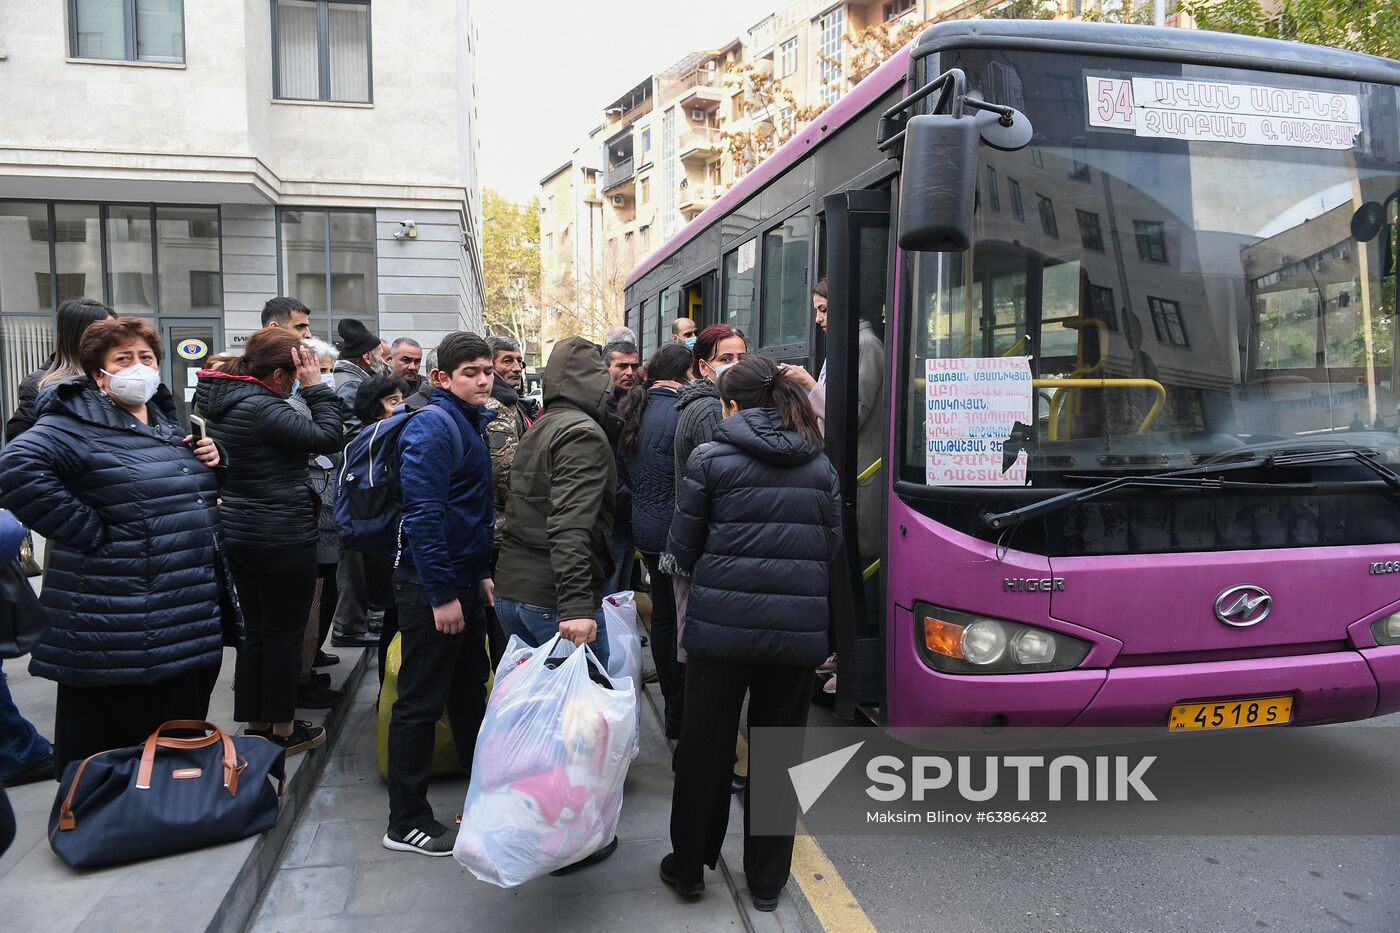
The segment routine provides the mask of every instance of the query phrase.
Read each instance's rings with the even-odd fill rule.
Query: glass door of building
[[[196,373],[207,365],[208,358],[223,347],[223,322],[218,319],[174,319],[162,318],[160,326],[164,342],[162,377],[174,396],[180,421],[187,424],[193,401],[196,384]]]

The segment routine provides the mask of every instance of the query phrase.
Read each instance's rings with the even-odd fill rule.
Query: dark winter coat
[[[648,392],[648,400],[639,425],[636,454],[624,456],[631,482],[633,538],[637,549],[645,554],[658,554],[665,550],[675,500],[676,480],[675,438],[680,414],[676,409],[677,390],[653,386]]]
[[[557,343],[543,375],[544,412],[522,438],[512,463],[506,522],[496,574],[496,593],[503,598],[556,610],[561,619],[592,618],[601,606],[603,585],[614,568],[610,550],[616,491],[616,464],[610,437],[616,435],[616,419],[607,411],[612,385],[597,347],[584,338],[576,337]]]
[[[51,355],[43,368],[38,369],[25,376],[19,384],[17,395],[17,406],[5,425],[5,442],[14,440],[33,425],[37,417],[36,406],[40,382],[53,362],[55,356]]]
[[[633,537],[632,498],[631,478],[621,452],[615,451],[615,461],[618,480],[615,501],[613,529],[613,537],[625,541],[629,540]],[[627,391],[613,387],[608,409],[610,415],[620,424],[619,406]]]
[[[372,374],[365,371],[355,362],[342,358],[334,364],[332,372],[335,386],[334,390],[339,400],[340,417],[344,427],[344,439],[347,444],[359,430],[362,425],[360,420],[354,412],[355,401],[359,385],[371,378]]]
[[[716,384],[710,380],[702,377],[687,384],[678,391],[675,408],[679,414],[677,422],[674,447],[675,461],[678,465],[675,487],[678,497],[684,473],[679,467],[687,464],[692,453],[697,447],[712,440],[715,430],[723,419],[723,409]]]
[[[493,476],[486,431],[494,414],[460,400],[449,391],[438,386],[429,405],[447,412],[455,427],[445,428],[439,415],[421,412],[410,417],[399,437],[399,480],[403,537],[422,586],[433,606],[445,605],[489,575],[494,541]],[[462,458],[455,461],[456,447],[447,430],[457,430],[461,440]]]
[[[214,570],[214,548],[220,525],[216,474],[201,464],[183,440],[188,431],[155,404],[148,405],[150,426],[142,424],[102,394],[92,382],[85,378],[41,390],[36,424],[0,453],[0,503],[53,543],[41,601],[50,612],[52,627],[32,654],[30,669],[35,675],[73,686],[148,685],[219,663],[222,651],[220,616]]]
[[[222,492],[222,518],[229,546],[238,548],[283,549],[314,546],[318,540],[317,509],[321,497],[309,480],[308,457],[315,454],[336,454],[343,445],[338,398],[330,388],[319,383],[301,388],[299,397],[312,412],[309,421],[284,398],[253,377],[200,370],[194,403],[208,420],[210,435],[228,450],[227,476]]]
[[[669,547],[678,564],[693,577],[682,644],[688,655],[740,663],[812,667],[828,656],[829,565],[841,542],[840,495],[836,472],[818,445],[784,429],[775,409],[749,409],[725,419],[715,431],[715,441],[696,450],[687,465],[670,532]]]

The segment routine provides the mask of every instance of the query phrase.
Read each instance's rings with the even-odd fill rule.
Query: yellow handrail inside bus
[[[883,464],[882,458],[877,460],[858,475],[857,480],[857,484],[863,484],[871,478],[879,471]]]
[[[874,576],[879,570],[881,562],[880,562],[879,558],[863,570],[863,579],[867,580]]]
[[[1156,395],[1152,406],[1135,433],[1142,434],[1146,432],[1165,405],[1166,397],[1165,387],[1157,380],[1141,378],[1101,378],[1097,379],[1075,378],[1046,378],[1032,380],[1033,387],[1054,389],[1050,402],[1048,433],[1050,441],[1058,439],[1060,405],[1066,391],[1078,389],[1145,388],[1152,389]]]

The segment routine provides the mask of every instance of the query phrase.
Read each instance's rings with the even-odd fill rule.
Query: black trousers
[[[434,625],[432,605],[412,569],[401,566],[394,576],[402,650],[397,699],[393,707],[388,736],[388,785],[390,804],[389,828],[401,834],[426,825],[435,818],[426,794],[434,748],[436,723],[447,710],[461,766],[470,776],[476,740],[486,708],[486,683],[491,670],[485,644],[484,604],[476,585],[458,591],[466,627],[457,635],[441,634]]]
[[[812,669],[728,663],[691,655],[686,666],[686,700],[673,795],[670,828],[676,879],[693,883],[703,878],[703,866],[716,867],[727,828],[735,754],[735,739],[746,690],[749,696],[748,727],[805,727],[810,699]],[[748,790],[744,793],[744,866],[750,892],[760,897],[775,897],[789,878],[794,836],[750,836]],[[791,810],[792,826],[796,826],[797,810],[795,796],[777,804]]]
[[[164,722],[180,719],[207,720],[211,694],[219,675],[220,664],[213,664],[148,685],[118,685],[81,687],[59,684],[57,688],[53,746],[55,777],[61,778],[67,765],[104,750],[139,745]]]
[[[657,674],[658,684],[664,700],[664,722],[665,734],[668,739],[680,738],[683,719],[685,682],[685,665],[677,660],[677,614],[671,576],[660,572],[659,565],[660,555],[643,553],[643,560],[651,579],[650,589],[652,606],[650,636],[652,654]]]
[[[317,569],[315,545],[291,549],[255,550],[229,547],[229,559],[245,618],[245,643],[238,653],[236,668],[234,718],[241,722],[286,723],[294,718],[304,635],[314,594]]]

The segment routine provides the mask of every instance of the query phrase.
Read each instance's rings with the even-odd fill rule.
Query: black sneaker
[[[610,842],[601,848],[580,860],[550,872],[550,876],[561,877],[570,874],[576,871],[598,863],[613,855],[618,846],[618,837],[614,836]]]
[[[752,893],[752,902],[756,910],[764,912],[771,912],[775,911],[779,901],[779,895],[775,894],[771,896],[762,896],[756,893]]]
[[[338,705],[345,695],[342,691],[335,690],[320,682],[313,680],[298,687],[297,707],[303,709],[331,709]]]
[[[332,633],[331,642],[334,647],[368,647],[377,646],[379,642],[379,636],[368,631],[356,633],[344,633],[337,631]]]
[[[697,897],[703,894],[705,887],[703,876],[698,882],[690,883],[680,883],[674,874],[674,853],[669,853],[662,860],[659,871],[661,880],[668,886],[673,888],[684,897]]]
[[[0,787],[7,788],[13,788],[42,781],[51,781],[55,779],[52,751],[50,750],[32,765],[20,773],[0,783]]]
[[[432,857],[443,857],[452,855],[456,834],[435,820],[423,827],[412,829],[405,833],[401,834],[391,829],[387,831],[382,840],[383,847],[395,851],[411,852]]]
[[[310,722],[298,720],[294,722],[292,732],[286,736],[278,736],[273,731],[264,736],[270,741],[281,746],[288,756],[320,746],[326,741],[326,731],[323,727],[313,726]]]
[[[317,654],[313,662],[313,667],[327,667],[340,663],[340,658],[336,655],[326,652],[323,650],[318,650]]]

